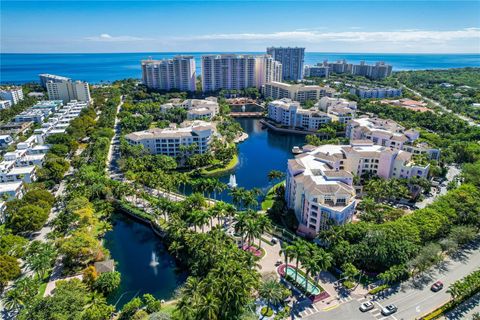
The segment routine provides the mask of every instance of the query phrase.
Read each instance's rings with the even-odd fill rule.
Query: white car
[[[388,316],[396,312],[398,309],[395,305],[391,304],[383,308],[382,308],[381,312],[383,314],[381,315]]]
[[[370,301],[369,301],[362,303],[359,308],[361,310],[359,311],[366,312],[372,310],[374,308],[374,304]]]

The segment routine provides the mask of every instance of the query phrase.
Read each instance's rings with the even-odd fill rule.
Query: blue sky
[[[437,53],[480,53],[480,1],[305,1],[87,1],[23,1],[1,0],[1,52],[146,52],[151,51],[178,52],[233,51],[264,51],[265,47],[273,45],[294,46],[304,46],[311,52]]]

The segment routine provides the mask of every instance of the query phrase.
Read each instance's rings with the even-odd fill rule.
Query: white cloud
[[[151,39],[139,37],[129,36],[126,35],[122,36],[110,36],[112,35],[105,33],[103,33],[98,36],[85,37],[84,39],[86,40],[100,42],[125,42],[138,41],[151,40]]]
[[[221,34],[211,34],[188,37],[179,37],[174,39],[181,41],[204,40],[230,40],[235,41],[256,40],[276,41],[274,40],[291,41],[301,41],[313,43],[327,41],[354,42],[425,42],[430,42],[443,43],[454,40],[474,39],[478,41],[480,37],[480,28],[465,28],[465,29],[445,31],[441,30],[409,30],[387,31],[376,31],[372,32],[364,31],[323,32],[314,30],[302,30],[266,33],[243,33]]]

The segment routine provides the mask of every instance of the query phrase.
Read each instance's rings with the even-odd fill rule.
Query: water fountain
[[[238,184],[237,184],[235,175],[233,174],[230,175],[229,183],[227,185],[231,188],[236,188]]]
[[[151,256],[151,260],[149,265],[152,267],[155,267],[159,265],[158,257],[157,257],[155,252],[152,252]]]

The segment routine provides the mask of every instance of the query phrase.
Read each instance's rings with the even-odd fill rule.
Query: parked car
[[[361,312],[366,312],[373,309],[374,308],[374,304],[370,301],[368,301],[363,303],[362,303],[359,308]]]
[[[443,289],[443,283],[440,281],[438,281],[433,284],[432,283],[431,290],[431,291],[436,292],[437,292]]]
[[[382,308],[381,312],[383,314],[381,315],[388,316],[396,312],[399,309],[393,304],[392,304]]]
[[[276,244],[278,241],[278,239],[274,237],[272,237],[271,242],[270,240],[271,244]]]

